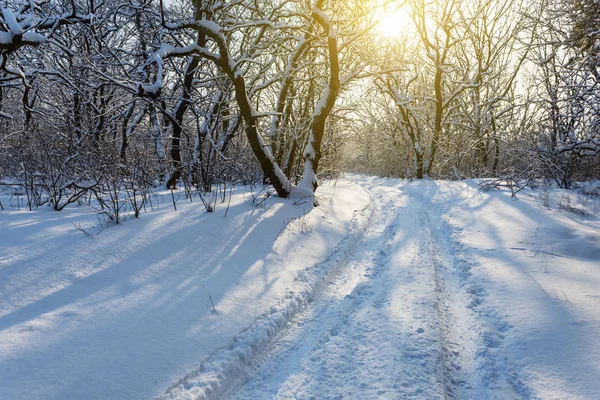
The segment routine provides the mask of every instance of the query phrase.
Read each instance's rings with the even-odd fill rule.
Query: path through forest
[[[182,204],[178,213],[163,209],[88,238],[72,226],[88,226],[93,215],[75,207],[59,218],[50,211],[7,211],[5,233],[0,243],[0,398],[23,399],[103,398],[228,399],[595,399],[600,391],[600,268],[600,218],[593,213],[583,214],[562,206],[569,191],[547,192],[547,206],[537,191],[522,191],[517,201],[504,191],[482,192],[476,182],[411,181],[350,175],[348,179],[321,188],[321,206],[306,213],[290,201],[273,198],[264,209],[251,205],[242,190],[234,196],[227,219],[222,212],[202,213],[195,204]]]
[[[538,387],[537,395],[529,385],[533,375],[531,369],[525,370],[527,353],[523,352],[523,343],[531,333],[532,326],[522,326],[515,330],[507,320],[510,315],[507,309],[523,309],[519,301],[501,306],[488,298],[493,284],[480,276],[473,276],[473,270],[482,269],[476,258],[477,249],[489,235],[483,234],[481,241],[473,240],[470,248],[460,241],[462,228],[450,219],[449,214],[460,214],[455,205],[469,203],[470,213],[488,205],[465,200],[470,190],[462,186],[459,191],[446,183],[391,181],[354,177],[370,195],[370,211],[364,231],[355,243],[347,248],[343,264],[305,309],[298,313],[263,347],[244,362],[244,366],[228,378],[227,385],[195,393],[210,398],[212,394],[219,393],[218,397],[236,399],[401,399],[410,398],[433,399],[520,399],[535,398],[544,391]],[[574,398],[586,398],[587,387],[580,387],[566,395]],[[527,293],[534,309],[537,292],[530,287]],[[532,340],[530,352],[537,353],[539,344]],[[197,389],[201,374],[189,387]],[[502,238],[496,236],[495,243],[502,244]],[[517,240],[520,236],[513,230],[512,236]],[[524,263],[521,273],[528,274]],[[558,329],[549,336],[561,334]],[[548,340],[541,334],[540,341]]]
[[[424,398],[444,398],[477,385],[466,380],[470,373],[474,344],[468,335],[468,318],[463,309],[466,305],[454,290],[457,285],[451,272],[452,259],[438,243],[439,227],[432,224],[438,217],[431,205],[398,187],[370,187],[370,192],[374,216],[363,238],[355,248],[344,272],[331,281],[314,305],[296,318],[291,326],[257,364],[249,379],[232,397],[236,399],[263,398],[353,398],[359,390],[362,398],[407,398],[414,394]]]
[[[476,293],[467,293],[463,287],[464,272],[452,253],[450,231],[445,229],[440,219],[442,211],[429,200],[437,187],[433,183],[419,187],[369,185],[363,182],[370,194],[374,215],[361,241],[352,250],[352,255],[342,274],[333,279],[312,306],[298,316],[290,326],[255,365],[247,381],[231,396],[235,399],[266,398],[311,398],[330,399],[357,398],[367,399],[384,398],[485,398],[486,389],[495,384],[494,397],[511,398],[526,389],[511,384],[517,375],[508,375],[508,368],[486,369],[483,364],[494,365],[503,364],[490,353],[491,348],[502,346],[502,328],[479,318],[471,310],[479,300]]]

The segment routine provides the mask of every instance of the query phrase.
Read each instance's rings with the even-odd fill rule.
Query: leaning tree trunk
[[[191,23],[179,26],[196,30],[199,35],[205,35],[215,42],[218,53],[208,51],[205,47],[197,46],[188,54],[198,56],[211,60],[226,74],[233,84],[235,91],[235,98],[240,110],[240,114],[244,121],[246,134],[251,147],[264,173],[280,197],[288,197],[291,189],[291,185],[283,173],[258,131],[257,124],[259,115],[252,105],[247,90],[243,72],[238,65],[232,58],[224,35],[220,26],[211,21],[203,19],[197,19]],[[162,63],[162,58],[170,54],[169,50],[163,49],[161,56],[156,59],[156,63]],[[198,2],[196,6],[198,10],[202,4]]]
[[[328,38],[328,49],[330,69],[330,76],[327,86],[318,103],[312,117],[311,131],[304,152],[304,161],[303,178],[299,185],[307,190],[313,192],[318,188],[317,174],[319,163],[321,156],[321,146],[325,128],[326,121],[334,106],[340,90],[339,67],[337,40],[336,32],[332,26],[328,17],[320,8],[314,8],[312,15],[314,20],[323,27]]]

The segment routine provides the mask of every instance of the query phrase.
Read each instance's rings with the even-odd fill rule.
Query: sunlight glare
[[[410,22],[410,18],[405,10],[399,9],[384,17],[381,21],[377,26],[377,29],[380,34],[385,37],[390,38],[399,36]]]

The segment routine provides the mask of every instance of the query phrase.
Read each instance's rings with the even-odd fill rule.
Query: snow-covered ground
[[[226,203],[218,206],[216,213],[206,213],[200,202],[190,204],[181,199],[173,212],[170,194],[165,194],[160,210],[143,214],[140,220],[132,219],[104,230],[92,238],[79,231],[74,225],[87,229],[92,234],[97,231],[98,219],[84,206],[73,206],[58,213],[43,207],[32,212],[12,210],[8,200],[3,201],[6,210],[0,212],[0,399],[151,399],[163,393],[169,386],[194,368],[216,348],[227,345],[233,336],[249,326],[289,291],[300,271],[326,258],[334,247],[346,236],[355,210],[364,208],[369,198],[361,188],[348,182],[339,182],[336,186],[326,185],[319,196],[322,206],[311,211],[311,204],[294,205],[292,201],[270,197],[259,208],[251,204],[251,195],[242,187],[234,195],[225,218]],[[216,313],[212,312],[209,295],[214,302]]]
[[[600,224],[596,198],[580,198],[566,191],[521,191],[514,200],[506,191],[481,192],[475,182],[407,181],[349,175],[350,180],[321,188],[321,206],[283,227],[291,218],[302,216],[309,205],[295,206],[292,201],[269,198],[263,207],[253,207],[241,189],[234,197],[226,219],[223,209],[208,215],[199,204],[180,204],[176,213],[163,204],[162,209],[105,230],[92,238],[73,227],[93,225],[97,220],[83,207],[72,207],[58,213],[43,209],[32,212],[0,210],[0,399],[100,398],[105,399],[226,399],[436,399],[596,399],[600,390]]]

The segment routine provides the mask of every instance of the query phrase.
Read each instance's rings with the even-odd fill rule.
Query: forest
[[[600,143],[597,88],[599,76],[598,5],[593,0],[484,0],[468,1],[448,0],[279,1],[57,1],[35,0],[27,2],[7,1],[2,7],[0,47],[0,180],[21,186],[29,210],[47,204],[58,210],[92,195],[115,221],[124,207],[136,213],[155,187],[184,188],[186,195],[209,198],[216,185],[269,183],[282,198],[295,189],[308,195],[318,187],[318,178],[336,176],[345,171],[409,178],[452,179],[498,177],[527,181],[545,178],[566,189],[575,181],[599,177]]]

